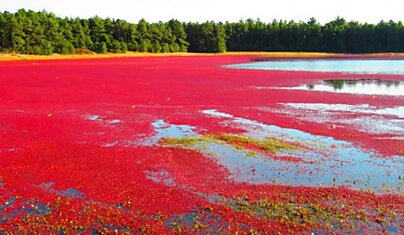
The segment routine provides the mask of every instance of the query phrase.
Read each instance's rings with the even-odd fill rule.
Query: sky
[[[353,20],[361,22],[376,23],[385,20],[404,21],[404,0],[0,0],[0,11],[5,11],[14,12],[21,8],[29,9],[37,11],[46,10],[62,17],[75,17],[88,18],[97,15],[104,18],[108,17],[118,19],[124,19],[130,22],[136,22],[140,19],[143,18],[150,22],[165,21],[173,18],[183,21],[187,21],[200,22],[208,20],[233,22],[248,18],[257,19],[267,22],[277,19],[301,21],[308,21],[310,17],[314,17],[321,23],[329,22],[339,16],[349,20]]]

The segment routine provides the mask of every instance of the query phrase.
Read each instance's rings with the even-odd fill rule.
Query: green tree
[[[307,22],[281,21],[274,20],[268,23],[252,19],[236,22],[217,23],[212,21],[201,23],[182,23],[174,19],[166,22],[149,23],[142,18],[136,25],[123,20],[105,19],[96,16],[89,19],[69,18],[61,18],[45,11],[36,12],[22,9],[15,13],[5,12],[0,12],[0,51],[35,54],[49,54],[54,53],[68,54],[77,51],[83,52],[87,49],[102,53],[109,51],[119,53],[128,51],[155,52],[210,52],[219,53],[227,51],[316,51],[352,53],[389,52],[404,52],[404,27],[402,22],[382,21],[377,24],[369,24],[352,21],[348,22],[342,18],[337,18],[321,26],[313,17]]]

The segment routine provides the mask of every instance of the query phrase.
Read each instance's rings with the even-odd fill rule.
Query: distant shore
[[[297,58],[381,58],[404,59],[404,53],[381,53],[359,54],[344,54],[332,53],[310,52],[237,52],[215,53],[194,53],[190,52],[186,53],[152,53],[130,52],[125,53],[113,53],[97,54],[98,53],[91,54],[75,54],[63,55],[59,54],[45,55],[13,54],[14,53],[0,53],[0,61],[10,61],[33,60],[46,60],[69,59],[79,59],[114,58],[143,57],[155,57],[178,56],[212,56],[247,55],[264,57],[256,59],[259,61],[268,59]]]

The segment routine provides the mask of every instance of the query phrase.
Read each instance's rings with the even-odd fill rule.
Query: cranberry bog
[[[258,70],[226,67],[256,60],[254,55],[227,55],[221,56],[186,56],[22,61],[0,62],[0,234],[18,233],[93,234],[121,233],[245,234],[299,233],[304,234],[383,233],[400,234],[404,233],[404,133],[403,94],[335,92],[325,87],[333,85],[341,88],[341,83],[382,84],[399,89],[404,81],[404,75]]]

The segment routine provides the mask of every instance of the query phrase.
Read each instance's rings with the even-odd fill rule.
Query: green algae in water
[[[191,147],[197,144],[202,143],[206,143],[214,140],[210,138],[203,136],[199,136],[197,137],[193,137],[173,138],[164,138],[159,141],[159,144],[164,145],[168,145],[182,147]]]
[[[188,148],[202,143],[210,143],[227,144],[232,146],[240,150],[248,150],[248,156],[254,156],[258,153],[255,151],[260,151],[271,154],[275,154],[279,151],[286,150],[294,150],[298,149],[298,146],[278,139],[273,137],[267,138],[262,140],[239,135],[231,134],[225,134],[210,135],[204,136],[191,137],[177,138],[166,138],[161,140],[159,144],[165,145],[169,145]]]
[[[331,228],[336,231],[345,232],[360,228],[364,226],[364,224],[368,231],[380,226],[377,224],[380,224],[384,227],[389,224],[393,225],[397,225],[398,219],[394,212],[390,212],[386,209],[375,210],[354,208],[347,205],[342,205],[343,207],[337,203],[332,206],[327,206],[314,203],[305,203],[301,204],[293,202],[287,202],[271,201],[264,199],[260,199],[256,201],[250,201],[247,199],[241,198],[225,199],[224,204],[230,207],[237,212],[245,213],[249,215],[267,220],[273,220],[298,225]]]

